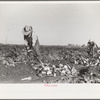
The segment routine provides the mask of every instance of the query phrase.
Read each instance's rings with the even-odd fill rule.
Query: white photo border
[[[100,99],[100,84],[39,84],[41,83],[37,84],[32,83],[30,84],[0,84],[0,99]],[[100,3],[100,1],[95,1],[97,2],[93,1],[47,1],[48,3],[58,3],[56,2],[61,3]],[[29,1],[29,2],[27,1],[15,1],[17,2],[9,1],[0,1],[0,3],[32,3],[30,2],[38,3],[45,3],[46,1]]]

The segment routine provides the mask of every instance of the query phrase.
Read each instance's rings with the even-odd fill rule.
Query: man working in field
[[[94,49],[99,47],[93,42],[95,41],[91,41],[89,40],[87,44],[87,52],[90,56],[94,56]]]
[[[39,47],[39,43],[38,36],[36,41],[35,44],[34,48],[33,46],[33,38],[32,37],[33,33],[32,35],[33,31],[32,26],[28,26],[26,25],[23,29],[22,34],[23,32],[25,43],[26,41],[26,47],[28,54],[28,56],[30,56],[30,52],[33,51],[34,51],[34,55],[36,59],[40,62],[41,62],[40,57]]]
[[[33,44],[32,34],[33,32],[32,26],[28,26],[26,25],[23,29],[22,34],[23,32],[24,38],[24,39],[26,43],[27,48],[26,48],[28,52],[30,52],[32,48]]]

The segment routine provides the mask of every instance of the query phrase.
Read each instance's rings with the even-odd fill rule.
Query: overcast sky
[[[29,25],[32,26],[34,31],[35,31],[34,36],[35,38],[36,34],[39,38],[40,42],[40,44],[45,45],[66,45],[70,43],[75,44],[80,44],[78,45],[86,44],[89,39],[94,40],[100,47],[100,3],[90,3],[92,2],[86,3],[88,2],[84,3],[80,2],[81,3],[64,3],[33,3],[35,2],[27,3],[20,3],[14,2],[16,3],[0,3],[0,43],[6,43],[6,41],[10,44],[23,44],[24,42],[22,32],[22,30],[25,25]]]

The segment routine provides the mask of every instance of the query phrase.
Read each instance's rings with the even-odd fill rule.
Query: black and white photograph
[[[42,83],[47,84],[51,83],[76,84],[76,83],[81,84],[85,83],[85,84],[89,83],[91,84],[96,83],[100,83],[100,1],[98,4],[97,2],[93,3],[88,2],[82,3],[77,2],[73,3],[66,2],[56,3],[56,1],[51,3],[40,2],[36,3],[35,1],[30,3],[20,2],[0,2],[0,83],[13,83],[11,84],[23,83],[27,84],[34,83]]]

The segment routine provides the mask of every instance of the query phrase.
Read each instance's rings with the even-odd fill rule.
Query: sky
[[[23,33],[22,35],[22,30],[25,25],[29,25],[33,27],[34,32],[33,34],[34,38],[34,42],[36,38],[34,37],[38,36],[39,40],[41,45],[59,45],[76,44],[80,45],[87,44],[88,40],[90,39],[94,41],[99,47],[100,45],[100,2],[90,3],[92,2],[70,2],[70,3],[66,1],[67,2],[57,3],[59,2],[54,3],[44,2],[46,3],[36,2],[32,1],[34,2],[4,2],[0,2],[0,43],[9,44],[24,44]]]

